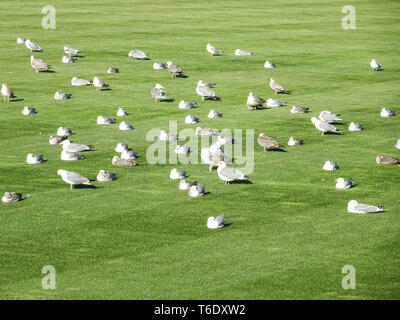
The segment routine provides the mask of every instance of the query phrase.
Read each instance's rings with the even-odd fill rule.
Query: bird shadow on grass
[[[279,148],[273,148],[275,149],[270,149],[267,151],[265,151],[266,153],[271,152],[288,152],[286,150]]]
[[[97,187],[93,185],[76,185],[72,188],[75,189],[95,189],[100,188],[102,187]]]
[[[174,78],[188,78],[188,76],[186,75],[181,74],[183,75],[178,75]]]
[[[175,100],[172,98],[168,99],[163,99],[158,102],[172,102]]]
[[[232,181],[228,184],[254,184],[249,180],[233,180],[235,181]]]
[[[11,102],[17,102],[25,100],[22,98],[18,98],[20,99],[15,99],[8,101]]]
[[[112,89],[110,88],[106,88],[104,89],[99,90],[101,91],[112,91]]]
[[[56,73],[56,71],[52,70],[43,70],[38,72],[42,73]]]
[[[232,223],[224,223],[224,227],[228,227],[232,225]]]

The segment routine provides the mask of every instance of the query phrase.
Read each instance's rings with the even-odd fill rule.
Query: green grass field
[[[0,299],[400,299],[400,234],[399,166],[376,165],[375,157],[380,154],[400,157],[394,145],[400,134],[400,110],[399,1],[393,0],[315,1],[311,0],[243,1],[224,1],[219,4],[207,1],[51,1],[56,9],[56,30],[46,30],[41,27],[43,1],[2,0],[2,15],[0,41],[0,81],[7,84],[21,100],[0,105],[0,193],[14,191],[23,193],[25,199],[17,203],[0,203]],[[151,165],[146,162],[147,132],[153,128],[168,129],[168,120],[178,120],[178,129],[197,127],[183,123],[187,114],[199,116],[201,127],[255,129],[255,170],[250,176],[251,184],[225,184],[204,165]],[[61,147],[47,143],[59,126],[71,126],[71,141],[96,145],[96,151],[86,153],[83,161],[66,162],[60,160]],[[293,91],[277,97],[288,103],[286,107],[255,111],[247,111],[246,100],[250,91],[264,98],[276,98],[267,84],[270,76]],[[75,188],[72,192],[56,173],[59,168],[75,171],[93,180],[101,168],[113,172],[119,179],[110,183],[94,182],[96,189]],[[342,134],[321,136],[309,120],[323,110],[343,114]],[[204,183],[208,195],[191,199],[168,175],[173,166],[185,169],[192,179]],[[54,73],[35,73],[29,64],[30,50],[15,43],[18,36],[28,38],[42,46],[45,52],[34,54],[52,66]],[[116,142],[124,142],[140,154],[141,166],[129,168],[111,166]],[[304,146],[285,148],[287,152],[265,152],[256,144],[256,136],[262,131],[284,145],[291,135],[305,140]],[[130,112],[126,120],[136,127],[134,131],[120,132],[117,124],[105,127],[95,123],[98,115],[114,117],[119,106]],[[386,207],[384,213],[373,215],[348,214],[346,205],[350,199]],[[96,75],[110,84],[111,90],[97,93],[94,87],[71,87],[72,76],[91,79]],[[200,79],[218,84],[215,91],[222,101],[202,101],[195,93],[196,82]],[[172,60],[183,69],[188,78],[171,79],[166,70],[152,70],[153,62]],[[357,30],[343,30],[341,7],[350,4],[356,8]],[[58,273],[56,290],[42,290],[42,268],[52,264]],[[343,265],[353,265],[356,269],[356,290],[344,290],[341,285]],[[155,83],[161,83],[174,101],[155,103],[149,94]],[[61,64],[65,44],[80,49],[82,58],[73,64]],[[207,217],[224,213],[228,226],[219,230],[206,229]],[[356,186],[348,190],[337,190],[334,186],[337,177],[353,178]],[[47,162],[39,165],[25,164],[26,154],[43,153]],[[128,58],[128,52],[135,48],[143,50],[152,60],[138,61]],[[208,41],[223,50],[224,56],[212,57],[204,50]],[[197,110],[180,110],[177,106],[181,99],[198,102]],[[293,104],[310,107],[310,114],[293,115],[289,111]],[[52,96],[59,89],[72,93],[72,100],[56,101]],[[335,172],[322,171],[325,160],[335,160],[341,168]],[[374,73],[368,65],[374,57],[384,66],[384,71]],[[393,108],[398,114],[391,118],[380,118],[381,107]],[[362,123],[364,132],[350,132],[346,129],[351,121]],[[22,116],[21,111],[26,104],[38,110],[35,116]],[[254,56],[236,57],[233,53],[236,48],[252,51]],[[222,119],[207,119],[210,108],[225,114]],[[276,69],[264,69],[263,65],[268,58],[278,64]],[[112,66],[120,68],[121,74],[107,75],[106,69]]]

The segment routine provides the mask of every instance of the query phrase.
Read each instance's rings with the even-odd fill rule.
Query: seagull
[[[82,184],[87,185],[92,185],[89,179],[80,175],[78,173],[61,169],[60,168],[57,172],[57,174],[61,176],[62,180],[71,186],[71,191],[73,185],[78,185]]]
[[[209,43],[208,43],[206,47],[207,52],[210,53],[211,56],[218,55],[223,55],[223,52],[215,47]]]
[[[188,190],[188,195],[191,197],[199,197],[205,195],[205,191],[204,186],[203,184],[195,184],[191,186],[190,186]]]
[[[129,150],[129,148],[127,144],[123,143],[120,142],[120,144],[119,142],[115,148],[115,151],[117,152],[121,152],[120,153],[124,151],[125,150]]]
[[[16,40],[17,44],[25,44],[26,40],[25,38],[18,37]]]
[[[221,150],[216,150],[215,152],[211,152],[209,148],[205,147],[201,149],[201,158],[204,163],[208,165],[209,165],[209,171],[211,172],[213,167],[217,167],[221,161],[227,163],[232,163],[232,161],[226,153],[225,153]]]
[[[135,166],[139,165],[139,162],[129,159],[121,159],[120,157],[116,156],[115,155],[112,159],[112,164],[115,166]]]
[[[35,154],[29,153],[27,156],[26,162],[29,164],[37,164],[45,162],[42,154]]]
[[[207,117],[211,119],[214,118],[219,118],[223,116],[223,114],[218,112],[214,110],[210,110],[207,116]]]
[[[200,121],[198,117],[190,115],[187,115],[185,118],[185,123],[188,124],[194,124],[199,122]]]
[[[361,124],[356,123],[352,122],[351,122],[348,128],[349,131],[362,131],[363,129],[361,125]]]
[[[115,123],[115,119],[110,118],[103,116],[99,115],[97,118],[97,124],[102,124],[102,125]]]
[[[305,113],[309,112],[309,108],[298,106],[293,106],[290,111],[292,114],[301,113]]]
[[[74,57],[63,56],[62,61],[62,63],[72,63],[76,62],[76,59],[72,58]]]
[[[97,176],[97,181],[104,182],[112,181],[116,179],[115,175],[113,173],[102,170],[100,170]]]
[[[217,171],[218,175],[221,180],[225,181],[225,184],[229,184],[231,181],[240,180],[244,180],[248,179],[248,177],[244,175],[241,171],[237,169],[232,167],[228,167],[225,162],[221,161],[220,161],[218,165]]]
[[[221,145],[230,144],[234,144],[234,139],[230,138],[232,137],[224,136],[221,135],[217,137],[217,141],[221,143]]]
[[[217,100],[219,99],[211,89],[207,87],[203,86],[197,86],[196,89],[196,93],[200,96],[202,97],[202,101],[204,101],[206,99]]]
[[[151,90],[151,94],[152,98],[154,98],[156,103],[162,99],[166,99],[165,88],[161,85],[157,83],[153,89]]]
[[[135,49],[133,50],[128,53],[128,57],[132,57],[139,60],[147,60],[148,58],[146,54],[142,51],[137,49]]]
[[[210,83],[205,82],[201,80],[199,80],[197,84],[197,87],[201,87],[201,86],[203,87],[212,88],[216,87],[216,84]]]
[[[197,127],[196,130],[196,135],[217,135],[221,132],[218,129],[206,128]]]
[[[93,150],[94,148],[94,146],[92,145],[88,145],[75,143],[71,143],[69,140],[65,140],[61,142],[64,151],[71,152],[79,152]]]
[[[275,79],[269,78],[270,82],[269,84],[271,89],[275,91],[275,94],[279,93],[283,93],[287,94],[291,92],[289,91],[274,80]]]
[[[253,92],[250,92],[247,99],[247,105],[248,109],[253,110],[257,110],[258,107],[262,107],[263,105],[266,101],[260,97],[253,94]]]
[[[42,59],[37,59],[33,56],[31,56],[31,64],[32,68],[34,68],[37,73],[41,70],[46,70],[50,69],[50,66],[45,63]]]
[[[359,203],[355,200],[351,200],[350,202],[349,200],[348,206],[347,208],[349,213],[359,213],[363,214],[380,212],[383,211],[384,206],[372,206],[367,204],[363,204]]]
[[[286,103],[279,100],[274,99],[270,98],[269,98],[266,105],[269,107],[276,107],[285,106],[286,104]]]
[[[216,217],[211,216],[211,217],[208,218],[207,223],[207,227],[210,229],[216,229],[224,227],[224,214],[221,214]]]
[[[217,137],[217,141],[214,143],[208,148],[211,153],[220,152],[222,152],[222,148],[221,148],[224,143],[223,141],[218,140],[218,139]]]
[[[26,47],[32,52],[36,51],[37,52],[41,52],[43,51],[40,46],[33,42],[28,39],[26,39],[25,44]]]
[[[175,169],[177,168],[175,168],[171,170],[170,174],[170,178],[174,180],[181,179],[183,179],[187,177],[186,171]]]
[[[103,88],[108,88],[109,86],[109,84],[104,82],[97,77],[94,77],[93,80],[93,84],[96,88],[98,92]]]
[[[2,201],[5,203],[16,202],[21,200],[22,198],[22,194],[14,192],[5,192],[2,198]]]
[[[64,51],[67,55],[72,56],[72,55],[77,56],[78,56],[80,51],[77,49],[72,48],[74,47],[68,46],[64,46]]]
[[[333,132],[337,133],[341,131],[337,129],[337,128],[327,122],[322,121],[314,117],[312,117],[311,120],[313,124],[317,130],[321,131],[321,135],[324,135],[325,132]]]
[[[161,130],[159,136],[159,140],[163,141],[167,141],[178,140],[178,136],[177,135],[172,133],[167,133],[165,130]]]
[[[107,74],[114,74],[119,73],[119,69],[117,68],[111,67],[107,69]]]
[[[124,131],[128,131],[134,129],[134,127],[130,124],[124,121],[122,121],[119,126],[119,130]]]
[[[264,68],[275,68],[276,64],[272,62],[267,60],[264,64]]]
[[[235,50],[235,55],[238,56],[246,56],[253,55],[253,53],[246,51],[238,49]]]
[[[189,147],[186,145],[177,145],[175,149],[175,153],[178,154],[187,154],[191,152]]]
[[[66,126],[68,127],[59,127],[57,131],[57,135],[60,136],[68,136],[72,134],[72,132],[70,128],[70,127]]]
[[[64,150],[61,152],[61,156],[60,159],[66,161],[73,161],[82,160],[85,158],[82,155],[74,152],[69,152]]]
[[[57,90],[54,96],[55,101],[56,100],[64,100],[71,99],[69,98],[73,95],[72,94],[64,92],[63,90]]]
[[[117,111],[117,116],[121,117],[124,116],[128,115],[128,114],[123,108],[119,108]]]
[[[339,177],[341,178],[336,179],[336,183],[335,187],[338,189],[348,189],[352,187],[353,182],[352,178],[346,179]]]
[[[373,70],[373,71],[377,71],[381,70],[381,66],[382,67],[375,59],[372,59],[370,63],[370,65]]]
[[[324,169],[322,170],[329,171],[333,171],[338,169],[338,168],[337,164],[333,161],[327,160],[324,164],[322,168]]]
[[[153,69],[156,70],[165,69],[166,67],[166,63],[162,62],[157,62],[153,64]]]
[[[380,155],[376,157],[376,160],[377,164],[400,164],[400,158],[385,156],[380,156]]]
[[[299,139],[297,139],[291,136],[289,139],[287,144],[289,145],[287,146],[292,146],[301,145],[303,144],[303,140]]]
[[[319,115],[319,119],[322,121],[330,123],[333,122],[339,121],[343,121],[344,120],[338,117],[342,115],[340,114],[333,114],[329,111],[321,111]]]
[[[167,61],[168,69],[168,73],[172,76],[170,77],[175,78],[177,76],[182,76],[183,74],[183,72],[181,68],[172,63],[172,61]]]
[[[269,137],[264,133],[260,133],[257,140],[259,145],[264,148],[264,152],[269,150],[270,149],[278,149],[284,147],[284,146],[280,144],[276,141],[273,139]]]
[[[121,153],[121,157],[119,157],[123,160],[127,160],[136,159],[137,157],[137,152],[136,152],[129,150],[122,150]]]
[[[390,117],[395,115],[395,113],[392,109],[388,108],[382,108],[380,115],[382,117]]]
[[[58,135],[54,136],[50,136],[49,139],[49,144],[53,145],[58,144],[59,144],[63,141],[67,139],[67,137],[65,136],[61,136]]]
[[[84,86],[89,85],[92,83],[89,81],[84,79],[80,79],[76,77],[73,77],[71,81],[71,85],[76,86]]]
[[[179,183],[179,190],[189,190],[190,187],[197,184],[197,182],[196,181],[192,182],[188,181],[184,179],[181,179]]]
[[[398,139],[395,145],[395,148],[400,150],[400,139]]]
[[[185,109],[196,108],[197,106],[198,105],[194,102],[192,102],[181,100],[178,106],[179,109]]]
[[[13,92],[10,88],[8,88],[6,84],[2,84],[1,91],[2,96],[3,94],[3,99],[4,103],[9,102],[10,100],[10,98],[16,98],[16,97]]]

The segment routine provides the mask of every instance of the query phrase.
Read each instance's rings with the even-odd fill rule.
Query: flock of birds
[[[211,172],[216,166],[218,177],[227,184],[234,181],[249,179],[240,170],[228,165],[232,163],[232,159],[224,151],[223,146],[235,143],[231,137],[221,136],[219,129],[196,127],[196,135],[217,136],[216,142],[209,147],[201,148],[201,160],[208,165]],[[61,160],[68,161],[81,160],[85,157],[79,153],[95,149],[92,145],[73,143],[68,139],[72,132],[69,127],[59,127],[56,135],[49,137],[49,144],[62,146]],[[340,132],[333,124],[343,121],[340,114],[335,114],[325,110],[320,113],[318,117],[312,117],[311,121],[314,126],[321,134],[330,133],[336,134]],[[204,184],[186,180],[187,172],[175,168],[170,171],[170,179],[179,180],[179,190],[187,190],[189,196],[194,197],[204,196],[205,192]],[[112,165],[117,166],[136,166],[141,163],[136,161],[137,153],[133,151],[125,143],[118,143],[114,150],[122,155],[112,157]],[[247,109],[253,110],[266,107],[278,107],[285,106],[286,102],[270,98],[266,100],[250,92],[247,98]],[[71,188],[76,185],[93,185],[91,180],[75,172],[59,169],[57,173],[65,183],[69,184]],[[199,80],[196,87],[195,91],[203,100],[220,100],[213,91],[216,85]],[[355,213],[370,213],[383,211],[383,207],[358,203],[355,199],[348,202],[348,212]],[[186,77],[182,69],[171,61],[165,62],[156,62],[152,65],[155,70],[166,69],[172,78],[181,77]],[[102,89],[109,88],[109,84],[96,77],[91,81],[74,77],[70,80],[72,85],[77,86],[93,85],[99,93]],[[257,143],[266,151],[285,147],[264,133],[259,133]],[[62,59],[62,63],[74,63],[79,55],[79,50],[69,46],[65,46],[63,51],[67,54]],[[163,86],[157,83],[150,92],[151,96],[156,102],[167,99],[166,90]],[[32,67],[37,72],[49,70],[50,66],[44,60],[36,58],[32,55],[30,61]],[[214,217],[210,217],[207,222],[208,228],[220,228],[224,226],[224,214]],[[269,85],[275,94],[290,94],[290,91],[270,77]],[[17,38],[17,43],[24,44],[32,52],[43,52],[42,47],[28,39]],[[399,158],[378,155],[376,159],[377,164],[400,164]],[[22,200],[22,195],[15,192],[5,192],[2,202],[15,202]],[[6,84],[2,84],[1,91],[5,103],[16,97],[13,92]],[[352,178],[345,179],[341,177],[336,180],[336,188],[341,189],[351,188],[353,184]],[[97,181],[111,181],[117,179],[113,173],[100,170],[97,176]],[[43,155],[29,153],[26,159],[27,164],[38,164],[44,161]],[[140,60],[145,60],[149,59],[143,51],[136,49],[129,52],[127,56]],[[159,136],[160,141],[178,140],[178,135],[161,130]],[[223,51],[207,43],[206,50],[211,56],[223,55]],[[115,123],[115,119],[99,115],[97,119],[97,124],[107,125]],[[197,107],[197,103],[183,100],[177,105],[181,109],[191,109]],[[309,113],[309,108],[294,105],[289,111],[294,114]],[[60,90],[55,93],[54,99],[58,100],[69,99],[72,94]],[[192,152],[187,145],[177,145],[175,152],[179,154],[186,154]],[[338,166],[334,161],[328,160],[323,165],[323,170],[337,170]],[[303,140],[291,136],[287,144],[291,146],[303,145]],[[363,131],[362,125],[351,121],[348,131]],[[394,110],[382,108],[380,117],[390,117],[395,115]],[[131,130],[135,127],[122,120],[119,126],[119,130]],[[200,121],[196,116],[188,115],[185,119],[185,123],[194,124]],[[33,108],[26,106],[22,111],[22,115],[33,115],[37,111]],[[374,59],[369,64],[374,71],[382,70],[382,66]],[[241,56],[249,56],[254,54],[237,48],[234,55]],[[210,110],[207,118],[221,118],[222,114],[214,110]],[[276,63],[266,60],[264,68],[276,68]],[[117,117],[124,117],[128,113],[122,108],[118,108]],[[107,73],[119,73],[119,68],[108,68]],[[394,147],[400,150],[400,138]]]

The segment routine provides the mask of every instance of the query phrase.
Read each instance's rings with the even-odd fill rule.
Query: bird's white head
[[[160,89],[165,89],[161,84],[157,83],[155,86],[155,88]]]
[[[312,124],[315,125],[315,123],[319,120],[315,117],[312,117],[311,120]]]
[[[265,133],[261,133],[260,132],[259,137],[265,137],[267,135]]]
[[[269,78],[270,82],[273,82],[275,80],[273,78]]]
[[[343,183],[344,182],[344,178],[340,177],[341,178],[337,178],[336,181],[337,182]]]
[[[66,170],[61,169],[60,168],[57,172],[58,175],[62,175],[65,171]]]
[[[8,86],[6,84],[2,84],[2,88],[3,88]]]
[[[226,163],[224,161],[220,161],[219,163],[218,161],[218,167],[222,167],[220,168],[226,167]]]
[[[253,92],[251,92],[250,91],[249,96],[253,96]]]
[[[351,200],[350,202],[349,200],[348,207],[353,207],[357,205],[359,203],[355,200]]]
[[[62,145],[69,145],[71,142],[67,139],[60,142]]]
[[[205,83],[201,80],[199,80],[197,84],[198,88],[199,86],[203,86],[204,84]]]
[[[167,65],[169,66],[172,65],[172,61],[167,61]]]

